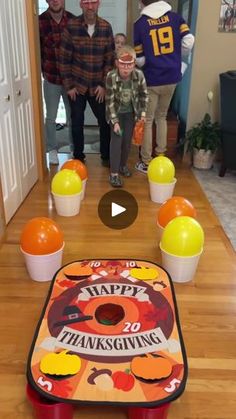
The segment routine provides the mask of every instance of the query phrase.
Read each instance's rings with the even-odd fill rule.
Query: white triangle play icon
[[[113,202],[112,201],[111,209],[111,213],[112,217],[114,217],[126,211],[126,208]]]

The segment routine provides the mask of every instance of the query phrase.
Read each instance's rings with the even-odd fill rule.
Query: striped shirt
[[[108,73],[106,80],[106,96],[105,100],[106,104],[106,117],[108,124],[110,121],[113,125],[117,122],[119,122],[118,114],[120,109],[122,105],[122,95],[123,81],[119,75],[117,69],[114,69]],[[148,95],[146,83],[142,70],[135,68],[131,74],[131,102],[133,107],[136,120],[141,118],[141,116],[145,117],[147,108],[148,100]]]
[[[59,65],[59,51],[61,39],[61,34],[66,26],[69,18],[75,17],[70,12],[64,11],[61,21],[58,23],[52,18],[50,13],[48,9],[40,15],[39,18],[40,45],[41,49],[41,62],[43,77],[49,82],[54,84],[61,85],[62,81],[60,74]]]
[[[179,14],[170,11],[159,18],[155,19],[145,15],[143,15],[134,23],[134,44],[137,57],[145,56],[145,64],[143,70],[146,80],[148,86],[157,86],[169,84],[176,84],[182,79],[181,70],[181,42],[183,37],[190,33],[189,27],[184,20]]]
[[[98,85],[104,87],[106,75],[114,65],[114,53],[115,47],[112,29],[110,24],[98,16],[96,21],[93,35],[90,37],[87,30],[87,26],[82,15],[68,21],[67,28],[63,31],[60,52],[60,69],[63,80],[64,87],[68,91],[73,88],[76,88],[80,94],[85,94],[87,91],[91,96],[95,95],[95,90]]]

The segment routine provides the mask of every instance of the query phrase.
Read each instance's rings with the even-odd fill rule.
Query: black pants
[[[72,134],[73,143],[74,147],[74,158],[79,159],[84,159],[84,114],[87,102],[88,102],[98,122],[100,134],[100,148],[101,158],[105,160],[109,159],[110,132],[110,128],[106,121],[105,116],[105,100],[102,104],[97,101],[95,96],[90,96],[87,94],[84,95],[78,94],[75,101],[70,100],[71,108]]]

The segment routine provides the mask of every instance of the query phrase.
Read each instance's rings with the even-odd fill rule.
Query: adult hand
[[[140,120],[144,122],[145,124],[146,120],[146,117],[142,116],[141,116]]]
[[[95,89],[96,100],[100,103],[102,103],[104,101],[105,97],[105,88],[104,88],[101,86],[97,86],[96,91]]]
[[[114,132],[118,135],[120,135],[121,130],[120,127],[119,123],[115,123],[114,125],[114,129],[113,127]]]
[[[73,89],[70,89],[67,93],[71,100],[74,101],[76,100],[76,96],[78,95],[78,92],[76,88],[71,88]]]

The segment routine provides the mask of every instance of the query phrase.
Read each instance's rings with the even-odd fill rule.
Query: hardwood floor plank
[[[33,417],[31,407],[26,398],[25,391],[26,379],[25,375],[28,353],[39,318],[51,283],[38,283],[31,280],[25,268],[24,261],[19,248],[19,240],[22,229],[28,219],[38,216],[50,217],[59,223],[64,233],[65,245],[63,264],[79,259],[94,258],[137,258],[149,260],[161,264],[161,255],[159,247],[160,233],[156,226],[156,218],[159,205],[151,202],[149,198],[148,183],[145,175],[134,172],[132,178],[125,180],[125,189],[134,194],[139,204],[139,213],[136,222],[126,230],[112,230],[101,224],[97,211],[97,205],[102,195],[111,189],[108,183],[108,170],[102,167],[98,155],[88,155],[89,178],[86,197],[81,206],[80,215],[73,217],[61,217],[57,215],[50,194],[50,181],[58,169],[53,167],[44,182],[38,182],[7,227],[6,237],[0,249],[0,315],[2,319],[0,326],[0,418],[28,419]],[[194,281],[184,284],[174,284],[182,329],[188,357],[189,376],[184,394],[172,404],[168,419],[234,419],[236,410],[236,384],[235,379],[236,359],[236,257],[231,245],[201,188],[189,169],[181,161],[175,161],[177,182],[174,194],[184,196],[192,202],[198,212],[198,220],[205,231],[205,244]],[[82,419],[123,419],[127,417],[126,410],[120,407],[109,407],[83,406],[76,409],[74,417]],[[61,164],[65,157],[60,154]],[[134,155],[131,160],[134,166]]]

